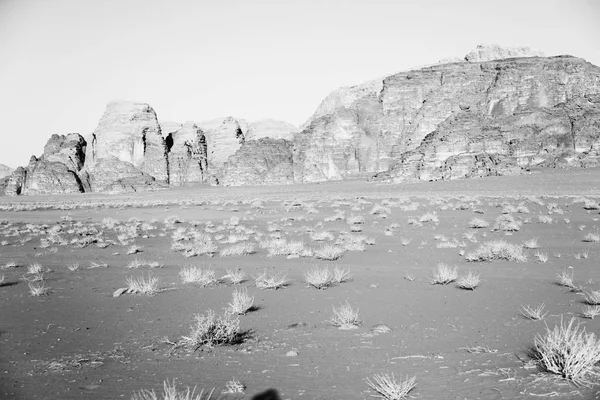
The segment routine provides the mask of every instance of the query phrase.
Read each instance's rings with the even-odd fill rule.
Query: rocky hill
[[[299,131],[293,125],[273,120],[251,122],[231,117],[184,123],[160,122],[154,110],[146,103],[110,102],[94,133],[85,139],[80,134],[52,135],[40,158],[32,157],[28,165],[17,169],[0,181],[0,192],[7,195],[152,190],[195,183],[234,185],[286,184],[361,178],[393,182],[466,178],[517,173],[533,167],[560,168],[580,168],[600,165],[600,68],[578,58],[570,56],[543,57],[541,53],[527,48],[504,48],[497,46],[480,46],[460,59],[446,61],[334,91],[326,98]]]
[[[0,164],[0,179],[5,177],[9,175],[13,172],[13,169],[3,164]]]

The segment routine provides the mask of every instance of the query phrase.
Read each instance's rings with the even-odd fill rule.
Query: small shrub
[[[588,305],[583,308],[581,312],[581,317],[585,318],[592,319],[597,316],[600,315],[600,306],[590,306]]]
[[[349,271],[345,269],[336,266],[333,270],[332,275],[332,282],[338,284],[339,284],[350,281],[352,279]]]
[[[547,253],[537,252],[535,254],[536,259],[541,263],[545,263],[547,262],[549,258]]]
[[[597,232],[591,232],[585,235],[583,239],[584,242],[591,242],[596,243],[600,242],[600,232],[596,231]]]
[[[223,248],[219,253],[220,257],[231,256],[241,256],[253,254],[256,252],[254,244],[247,242],[243,242],[241,243],[237,243],[227,247]]]
[[[305,272],[305,280],[308,285],[316,288],[317,289],[326,289],[333,284],[331,273],[327,267],[323,268],[315,267]]]
[[[140,294],[153,295],[159,292],[158,281],[159,283],[159,278],[149,274],[147,279],[142,276],[138,277],[128,277],[126,280],[127,288],[127,292],[130,293]]]
[[[232,296],[232,301],[228,304],[230,312],[239,315],[244,315],[248,312],[253,308],[254,301],[254,297],[249,295],[247,288],[241,289],[234,289]]]
[[[465,257],[467,261],[475,262],[480,261],[505,260],[519,262],[523,262],[527,261],[527,257],[523,252],[522,246],[514,245],[502,240],[498,240],[496,241],[491,241],[483,244],[473,252],[467,253]]]
[[[590,290],[592,291],[586,291],[583,293],[585,300],[586,304],[593,306],[595,306],[600,305],[600,291]]]
[[[522,306],[521,315],[526,318],[532,320],[542,320],[547,313],[544,313],[545,304],[544,303],[540,303],[539,305],[531,307],[530,305]]]
[[[171,385],[168,380],[163,383],[163,392],[160,398],[162,400],[211,400],[214,389],[205,397],[203,389],[197,396],[195,393],[196,388],[190,389],[189,387],[184,391],[178,391],[174,380]],[[160,400],[154,390],[143,389],[138,392],[134,392],[134,393],[130,400]]]
[[[434,270],[433,278],[430,281],[431,284],[436,284],[445,285],[451,283],[457,279],[458,275],[457,267],[452,267],[442,263],[437,265],[437,270]]]
[[[266,269],[261,273],[255,277],[255,284],[257,288],[264,289],[270,289],[275,290],[289,286],[290,282],[285,275],[273,274],[269,273]]]
[[[533,239],[529,239],[523,242],[523,247],[527,249],[535,249],[539,247],[538,240],[538,238],[531,238]]]
[[[240,323],[239,316],[226,312],[220,315],[215,314],[214,310],[208,310],[206,315],[198,314],[195,315],[195,324],[191,326],[190,336],[183,336],[180,343],[190,350],[194,351],[203,346],[212,347],[218,345],[232,344],[238,342],[240,331]]]
[[[495,219],[495,224],[492,230],[500,230],[510,232],[519,231],[521,227],[521,222],[516,220],[512,215],[508,214],[504,214]]]
[[[556,283],[560,286],[566,287],[572,289],[576,288],[575,287],[573,279],[573,270],[568,271],[566,270],[556,275],[558,276],[557,277],[557,281]]]
[[[374,397],[378,397],[387,400],[402,400],[410,397],[409,393],[416,388],[416,377],[407,378],[401,381],[397,382],[393,374],[392,375],[384,374],[375,374],[372,382],[368,377],[366,380],[368,385],[380,395]]]
[[[314,251],[314,256],[318,259],[327,260],[332,261],[337,260],[342,257],[346,250],[340,246],[328,244]]]
[[[235,285],[243,283],[245,281],[246,273],[240,269],[236,269],[230,269],[226,270],[227,275],[225,275],[225,278],[228,278],[231,282],[231,283]]]
[[[547,327],[544,335],[537,335],[534,340],[533,357],[544,371],[559,375],[565,379],[572,381],[577,384],[592,385],[599,377],[597,364],[600,360],[600,344],[594,333],[587,333],[583,327],[572,318],[568,323],[564,323],[561,316],[561,323],[552,329]]]
[[[48,295],[51,288],[46,286],[45,287],[45,282],[41,281],[41,283],[28,282],[29,291],[31,295],[35,297],[44,296]]]
[[[217,284],[219,280],[216,276],[216,273],[214,269],[210,267],[206,268],[201,268],[192,266],[188,266],[181,269],[179,274],[184,284],[185,283],[191,283],[198,284],[205,287],[210,285]]]
[[[333,325],[339,328],[345,330],[358,328],[363,322],[359,319],[358,310],[353,310],[349,303],[345,303],[347,304],[343,304],[337,309],[333,306],[333,315],[329,321]]]
[[[467,274],[459,276],[457,280],[457,287],[461,289],[468,290],[473,290],[478,287],[481,282],[480,275],[470,270]]]

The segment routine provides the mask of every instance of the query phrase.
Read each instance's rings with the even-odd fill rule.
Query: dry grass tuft
[[[397,382],[393,374],[389,375],[384,373],[385,374],[375,374],[372,382],[368,377],[366,380],[368,385],[380,395],[372,396],[388,400],[402,400],[410,397],[409,393],[416,388],[416,377],[408,377],[405,379]]]
[[[597,316],[600,315],[600,306],[587,306],[582,309],[580,316],[584,318],[592,319]]]
[[[195,324],[191,326],[191,331],[189,336],[182,337],[181,344],[190,350],[194,351],[203,346],[211,347],[218,345],[232,344],[238,341],[240,330],[240,321],[237,315],[226,312],[220,315],[215,314],[214,310],[208,310],[206,315],[198,314],[195,315]]]
[[[332,245],[328,244],[314,251],[314,256],[318,259],[326,260],[331,261],[337,260],[342,257],[346,250],[340,246]]]
[[[542,320],[548,312],[544,313],[545,304],[544,303],[540,303],[540,304],[536,306],[532,306],[528,305],[522,306],[521,315],[526,318],[532,320]]]
[[[227,269],[226,272],[227,273],[224,277],[224,278],[228,278],[230,280],[232,284],[237,285],[242,283],[245,281],[246,273],[242,270],[238,268],[239,269]]]
[[[214,269],[210,267],[206,268],[201,268],[193,266],[188,266],[181,269],[179,274],[181,278],[183,283],[189,283],[198,284],[205,287],[210,285],[217,284],[220,280],[216,277],[216,273]]]
[[[508,243],[502,240],[493,241],[487,242],[478,247],[474,252],[467,253],[465,257],[467,261],[475,262],[480,261],[505,260],[519,262],[526,262],[527,258],[523,251],[522,247],[520,246]]]
[[[269,289],[276,290],[288,286],[290,283],[286,275],[270,273],[265,269],[265,270],[255,277],[255,284],[257,288],[264,289]]]
[[[131,398],[131,400],[203,400],[211,400],[214,389],[205,396],[204,395],[204,389],[202,389],[200,393],[196,395],[195,393],[196,387],[192,389],[188,388],[184,391],[177,391],[175,379],[171,385],[167,379],[163,385],[163,391],[162,396],[159,397],[154,390],[143,389],[138,392],[135,392]]]
[[[228,309],[231,313],[239,315],[244,315],[248,312],[252,310],[254,303],[254,297],[249,295],[247,288],[240,288],[233,291],[232,297],[232,301],[228,305]]]
[[[32,296],[37,297],[49,295],[50,287],[45,286],[45,282],[41,281],[41,283],[28,282],[29,291],[31,295]]]
[[[351,305],[347,302],[346,304],[343,304],[338,308],[333,307],[333,315],[329,321],[333,325],[343,330],[354,329],[358,328],[363,322],[359,319],[358,309],[356,310],[352,309]]]
[[[220,250],[219,254],[221,257],[232,256],[243,256],[253,254],[256,252],[255,246],[253,243],[245,242],[240,242],[242,243],[237,243],[224,248]]]
[[[140,294],[153,295],[159,292],[160,290],[158,286],[159,278],[152,275],[153,274],[148,274],[147,279],[142,276],[138,277],[129,277],[126,279],[127,289],[128,293]]]
[[[443,263],[438,264],[436,271],[434,270],[432,279],[430,281],[431,284],[435,284],[446,285],[454,281],[458,278],[458,271],[457,267],[449,266]]]
[[[469,270],[467,274],[459,276],[457,280],[457,287],[461,289],[468,290],[473,290],[478,287],[481,282],[480,275],[470,270]]]
[[[551,329],[547,327],[544,336],[539,334],[535,337],[532,355],[544,371],[556,374],[579,385],[590,386],[595,384],[600,376],[597,364],[600,360],[600,344],[594,333],[587,333],[584,328],[572,318],[565,324],[561,316],[560,324]]]
[[[310,286],[314,287],[318,289],[326,289],[333,284],[333,278],[332,274],[327,267],[321,268],[315,265],[312,269],[305,271],[304,278],[305,276],[305,282]]]
[[[336,284],[339,284],[350,281],[352,278],[350,274],[349,270],[335,266],[332,272],[332,282]]]

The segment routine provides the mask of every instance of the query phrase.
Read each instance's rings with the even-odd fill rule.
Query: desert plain
[[[550,371],[535,353],[535,343],[557,327],[569,323],[592,334],[600,328],[600,297],[600,177],[598,169],[535,171],[525,175],[410,184],[384,184],[360,181],[285,186],[228,188],[202,186],[128,195],[88,194],[0,198],[0,399],[137,399],[162,398],[163,382],[182,390],[190,386],[201,399],[367,399],[378,395],[376,378],[391,378],[400,383],[414,377],[415,386],[407,396],[424,399],[465,399],[598,398],[595,369],[575,380]],[[194,329],[212,313],[234,328],[227,340],[211,342],[194,336]],[[233,296],[236,292],[247,300],[245,309],[233,311]],[[340,324],[334,313],[351,310],[354,318]],[[151,283],[148,294],[131,283]]]

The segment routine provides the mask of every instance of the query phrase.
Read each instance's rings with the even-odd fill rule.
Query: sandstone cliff
[[[260,138],[262,139],[246,141],[242,147],[232,156],[224,166],[219,180],[220,184],[227,186],[254,185],[265,185],[286,184],[293,183],[293,162],[292,143],[284,139]]]
[[[186,122],[181,128],[174,132],[168,134],[166,138],[168,153],[169,176],[171,185],[176,186],[183,186],[188,183],[206,181],[208,174],[208,169],[207,146],[206,139],[203,131],[192,122]]]
[[[0,179],[10,175],[13,171],[13,169],[3,164],[0,164]]]

